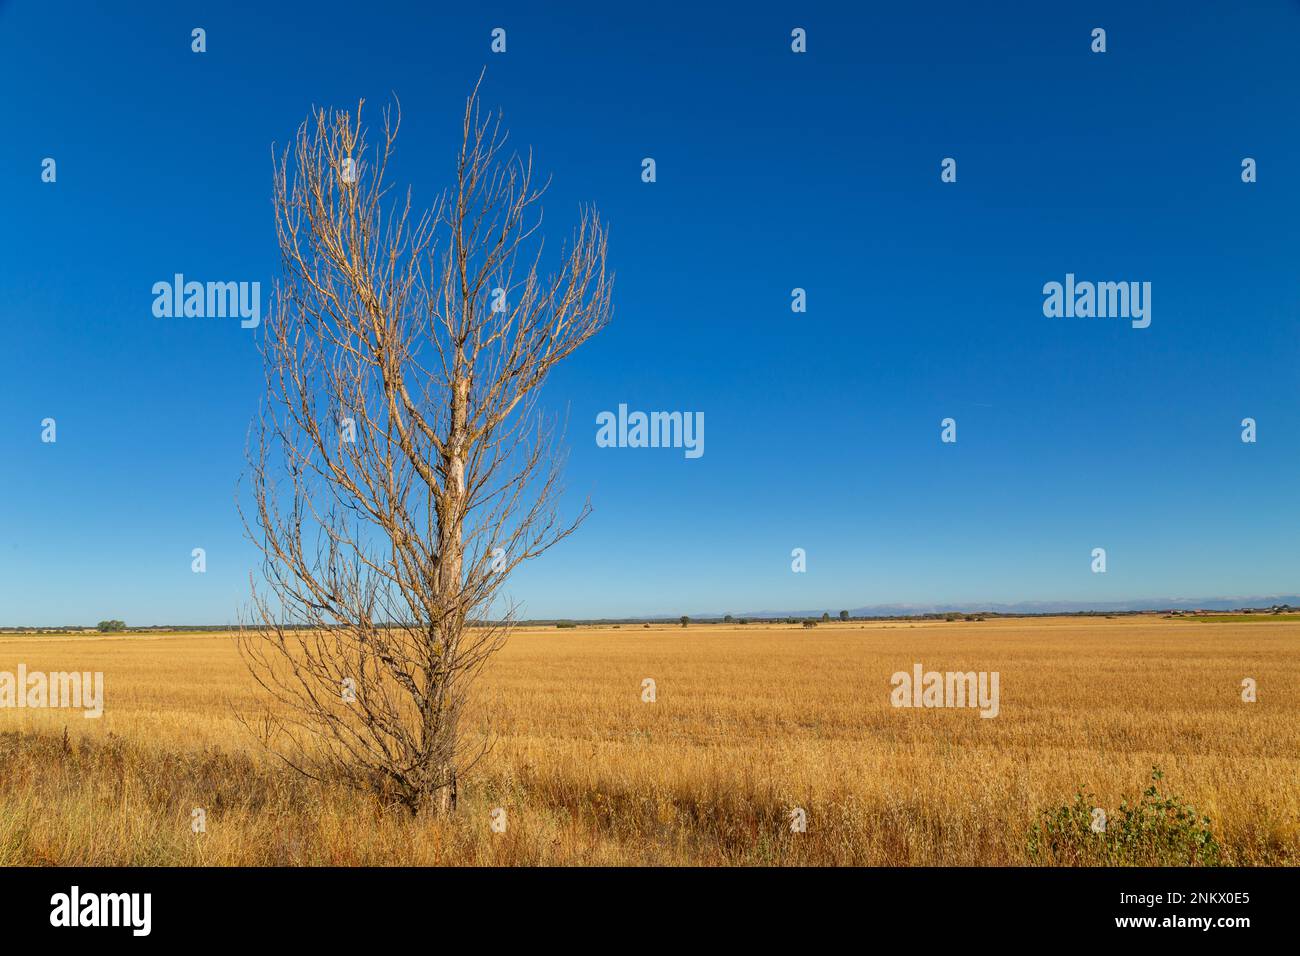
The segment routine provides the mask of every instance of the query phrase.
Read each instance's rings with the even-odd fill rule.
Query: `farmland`
[[[1111,815],[1141,792],[1159,766],[1163,787],[1208,817],[1225,864],[1300,864],[1300,621],[1204,623],[1139,617],[832,623],[811,628],[783,625],[638,625],[519,629],[480,677],[468,726],[490,730],[492,747],[461,787],[459,809],[450,820],[417,820],[370,797],[297,776],[259,747],[239,716],[256,714],[259,696],[228,634],[0,637],[0,671],[102,671],[105,690],[103,717],[87,720],[77,710],[0,708],[0,864],[551,864],[648,864],[1012,865],[1036,862],[1025,835],[1045,810],[1070,803],[1081,786]],[[992,720],[967,707],[905,708],[890,706],[890,676],[920,663],[926,670],[999,672],[1001,704]],[[1241,699],[1246,677],[1259,688],[1255,703]],[[789,814],[799,808],[807,830],[793,832]],[[202,809],[206,832],[193,833],[194,809]],[[508,824],[498,833],[489,824],[498,807]],[[646,679],[654,681],[654,702],[643,700]]]

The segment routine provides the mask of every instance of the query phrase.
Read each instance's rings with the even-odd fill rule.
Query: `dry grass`
[[[481,679],[478,706],[493,715],[497,745],[463,792],[460,812],[446,823],[417,823],[369,798],[298,779],[256,749],[234,715],[254,708],[254,688],[227,636],[0,638],[0,670],[101,670],[106,680],[106,714],[94,721],[70,711],[0,710],[0,864],[1018,864],[1027,862],[1025,834],[1042,809],[1069,802],[1078,786],[1087,785],[1108,808],[1139,793],[1158,764],[1169,788],[1208,815],[1229,865],[1300,863],[1300,622],[1200,624],[1145,617],[862,625],[538,629],[519,631]],[[889,676],[919,661],[928,669],[1000,671],[1001,715],[982,720],[975,711],[890,708]],[[791,834],[785,814],[794,805],[807,810],[808,832]],[[499,805],[508,812],[506,833],[491,832],[488,812]],[[207,833],[190,833],[191,808],[207,809]],[[1240,701],[1243,677],[1258,680],[1259,702]],[[657,703],[640,702],[644,677],[657,681]]]

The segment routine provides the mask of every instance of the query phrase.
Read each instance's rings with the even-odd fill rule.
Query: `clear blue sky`
[[[486,64],[483,94],[554,179],[545,214],[554,239],[567,234],[579,201],[595,201],[612,225],[616,320],[549,381],[545,402],[567,413],[571,504],[590,494],[595,512],[577,534],[515,577],[510,591],[533,617],[851,607],[884,602],[1070,600],[1294,593],[1300,585],[1300,239],[1299,4],[1087,3],[941,4],[553,4],[237,3],[62,4],[0,1],[0,209],[3,408],[0,412],[0,624],[230,622],[245,599],[253,553],[232,507],[244,440],[262,386],[255,334],[226,319],[155,319],[150,286],[179,272],[198,279],[271,282],[277,266],[270,207],[270,155],[315,105],[379,107],[396,92],[405,113],[394,176],[425,202],[449,181],[463,99]],[[623,402],[635,409],[704,411],[707,453],[596,448],[594,416]],[[1043,317],[1041,286],[1070,272],[1082,279],[1151,281],[1153,323]],[[958,443],[940,444],[940,419],[958,420]],[[1090,573],[1091,549],[1107,548],[1108,574]],[[958,159],[958,183],[940,183],[942,158]],[[490,54],[490,30],[507,29],[507,54]],[[808,54],[790,52],[794,26],[808,29]],[[1241,158],[1257,159],[1259,182],[1241,183]],[[793,287],[808,289],[808,313],[790,312]],[[207,549],[208,573],[191,573],[191,548]],[[191,53],[190,30],[205,27],[209,52]],[[1106,28],[1108,52],[1090,53],[1090,30]],[[808,573],[790,573],[793,547],[807,549]],[[1239,440],[1245,416],[1258,419],[1258,443]],[[657,159],[658,183],[640,182],[644,156]],[[40,443],[44,417],[57,419],[57,444]],[[41,183],[42,158],[57,159],[57,183]]]

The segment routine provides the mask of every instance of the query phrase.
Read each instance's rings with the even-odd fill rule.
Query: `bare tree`
[[[610,321],[612,276],[606,272],[606,230],[595,210],[582,208],[572,240],[544,276],[540,199],[547,186],[534,184],[531,155],[507,154],[500,115],[481,117],[477,85],[466,104],[454,184],[427,212],[413,216],[411,191],[394,198],[384,180],[400,121],[400,108],[385,110],[382,143],[369,151],[360,113],[314,110],[290,146],[275,157],[275,222],[282,263],[263,340],[267,398],[251,431],[248,456],[253,508],[240,514],[261,555],[261,588],[254,579],[251,619],[239,636],[244,659],[271,699],[259,729],[275,752],[303,774],[374,790],[419,813],[446,813],[455,807],[457,779],[483,753],[486,736],[462,726],[470,683],[509,632],[516,611],[498,591],[517,564],[537,556],[573,531],[590,506],[566,523],[558,516],[560,458],[554,429],[535,402],[550,370]]]

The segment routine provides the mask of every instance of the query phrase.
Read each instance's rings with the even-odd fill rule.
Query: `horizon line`
[[[1172,599],[1157,602],[1106,602],[1032,601],[980,604],[899,604],[869,605],[833,613],[828,610],[766,611],[683,614],[657,614],[616,617],[574,617],[562,616],[523,618],[509,622],[516,626],[543,624],[609,624],[679,622],[684,618],[695,623],[780,623],[818,619],[827,615],[832,620],[889,620],[922,619],[953,614],[1011,617],[1082,616],[1125,614],[1208,612],[1279,612],[1300,608],[1300,595],[1275,595],[1250,599],[1234,598]],[[175,624],[127,624],[121,621],[124,631],[155,630],[232,630],[240,627],[240,623]],[[0,632],[18,632],[36,630],[97,630],[100,622],[93,624],[0,624]],[[480,619],[470,620],[471,626],[507,624],[506,619]],[[1213,607],[1244,600],[1266,601],[1271,603]],[[1084,606],[1070,607],[1051,607],[1076,603]],[[394,626],[394,622],[383,622],[383,626]]]

